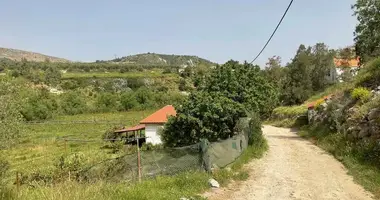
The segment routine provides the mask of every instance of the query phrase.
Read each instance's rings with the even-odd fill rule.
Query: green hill
[[[132,55],[114,59],[109,61],[96,61],[99,62],[106,62],[121,63],[125,64],[130,63],[128,64],[147,65],[152,65],[173,66],[187,66],[206,65],[211,66],[217,64],[215,63],[210,61],[199,57],[197,56],[185,55],[171,55],[165,54],[147,53],[143,53],[145,54],[140,54]]]
[[[46,60],[47,59],[51,61],[52,62],[70,62],[69,60],[61,58],[50,56],[38,53],[27,51],[15,49],[8,48],[4,48],[0,47],[0,59],[8,59],[16,61],[20,61],[24,58],[28,60],[29,61],[42,62]]]

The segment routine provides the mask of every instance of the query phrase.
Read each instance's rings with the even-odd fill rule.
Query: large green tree
[[[266,64],[264,71],[263,71],[266,78],[276,86],[276,89],[280,90],[283,86],[286,79],[287,69],[289,68],[282,67],[281,64],[281,57],[277,56],[272,56],[274,57],[269,58],[267,63]]]
[[[211,94],[206,92],[195,92],[190,95],[188,100],[180,106],[176,108],[178,116],[169,118],[169,120],[166,124],[162,134],[162,138],[166,146],[170,146],[174,147],[194,144],[198,142],[203,138],[205,138],[212,142],[221,139],[225,139],[234,135],[234,128],[239,118],[245,116],[245,110],[242,104],[236,102],[218,93]]]
[[[311,50],[311,59],[312,59],[309,67],[311,68],[312,72],[311,74],[310,72],[313,89],[314,91],[318,91],[323,90],[329,85],[335,81],[333,77],[328,78],[330,77],[328,76],[333,76],[335,71],[335,67],[333,61],[334,56],[334,52],[329,50],[329,48],[323,43],[318,43],[312,47]]]
[[[162,137],[167,146],[181,146],[193,144],[199,142],[201,138],[205,138],[211,141],[215,141],[219,139],[225,139],[235,134],[234,129],[239,118],[247,116],[246,113],[254,113],[262,117],[268,116],[276,105],[278,101],[277,93],[272,84],[268,82],[261,72],[260,67],[245,63],[241,64],[232,60],[222,65],[218,66],[205,77],[204,82],[197,87],[196,91],[193,91],[186,102],[181,105],[176,107],[177,112],[177,116],[170,119],[163,130]]]
[[[357,17],[358,23],[356,27],[355,32],[356,51],[357,55],[361,57],[363,63],[369,59],[380,56],[380,1],[376,0],[358,0],[352,7],[354,11],[354,15]]]
[[[304,45],[300,45],[296,55],[292,60],[292,62],[288,65],[289,71],[286,83],[282,94],[283,104],[287,105],[298,104],[302,103],[312,94],[313,90],[312,79],[311,80],[312,66],[311,68],[312,62],[311,49],[310,47],[306,48]]]
[[[258,113],[263,117],[268,117],[273,109],[274,109],[278,102],[278,94],[275,88],[262,74],[259,66],[246,63],[241,64],[236,61],[231,60],[226,63],[217,67],[212,72],[209,77],[207,77],[203,86],[198,87],[198,90],[211,93],[217,92],[228,98],[245,106],[247,110]]]

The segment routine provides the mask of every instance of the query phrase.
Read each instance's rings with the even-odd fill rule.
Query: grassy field
[[[16,172],[27,174],[52,170],[61,155],[79,152],[84,155],[86,164],[90,165],[95,164],[108,159],[120,156],[123,153],[110,153],[110,151],[101,147],[108,143],[101,140],[102,134],[114,125],[97,123],[89,124],[62,124],[46,123],[42,124],[26,124],[26,135],[20,144],[9,150],[4,151],[4,154],[11,165],[11,170],[8,177],[8,180],[11,196],[2,196],[6,199],[52,199],[57,200],[71,199],[131,199],[142,200],[155,199],[159,200],[174,199],[178,199],[182,197],[197,199],[205,199],[197,195],[205,191],[209,188],[207,181],[211,176],[221,183],[222,186],[226,185],[231,180],[245,180],[248,176],[248,172],[241,167],[252,159],[261,157],[268,147],[264,139],[260,144],[249,147],[236,161],[231,167],[233,171],[225,170],[220,170],[211,175],[204,172],[185,172],[172,176],[159,176],[153,179],[149,179],[137,184],[130,182],[111,182],[104,180],[99,180],[92,182],[85,182],[81,183],[68,179],[52,185],[42,185],[36,184],[32,187],[23,184],[18,191],[15,186],[9,184],[14,183]],[[144,111],[135,111],[114,113],[92,114],[86,114],[71,116],[59,116],[52,120],[66,121],[99,120],[108,120],[121,121],[126,126],[131,126],[136,124],[142,119],[153,112],[151,109]],[[65,145],[64,141],[57,138],[67,136],[71,138],[90,140],[98,140],[94,142],[69,142]],[[0,189],[0,200],[2,198]]]
[[[62,78],[64,79],[83,78],[94,78],[92,77],[101,78],[147,78],[166,77],[174,77],[178,75],[170,73],[168,74],[162,74],[162,72],[158,71],[151,71],[149,72],[125,72],[127,73],[111,72],[107,73],[103,72],[98,72],[78,73],[64,73]]]
[[[108,143],[101,140],[101,137],[104,132],[114,126],[113,124],[53,124],[48,123],[46,124],[30,124],[26,125],[26,133],[20,144],[13,148],[4,152],[5,155],[11,166],[11,179],[16,172],[27,174],[38,171],[54,167],[53,165],[61,155],[68,153],[79,152],[83,153],[86,158],[88,163],[95,163],[108,158],[118,156],[117,154],[111,154],[107,151],[100,148]],[[137,111],[113,113],[91,114],[86,114],[71,116],[62,116],[52,120],[64,120],[68,121],[85,120],[112,120],[123,123],[122,125],[129,126],[136,125],[139,121],[153,112],[151,109],[144,111]],[[68,141],[66,145],[64,141],[58,138],[65,137],[87,140],[97,140],[90,142],[84,142]]]

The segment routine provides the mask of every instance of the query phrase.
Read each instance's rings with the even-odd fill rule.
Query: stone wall
[[[308,110],[308,118],[309,124],[315,125],[321,123],[330,127],[330,129],[335,130],[340,133],[344,133],[347,138],[356,140],[367,139],[380,140],[380,86],[373,90],[372,91],[372,98],[367,102],[359,102],[356,100],[352,99],[350,93],[343,93],[332,97],[328,99],[317,108]]]

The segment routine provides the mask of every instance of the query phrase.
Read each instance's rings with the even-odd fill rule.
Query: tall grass
[[[106,159],[120,156],[101,148],[110,142],[100,141],[103,133],[116,125],[120,126],[122,125],[129,126],[136,125],[139,121],[153,112],[151,109],[145,111],[134,111],[114,113],[86,114],[67,116],[61,116],[52,120],[64,120],[68,121],[85,120],[108,120],[120,122],[120,124],[59,124],[30,124],[26,125],[26,134],[22,139],[20,144],[8,150],[4,150],[3,154],[10,163],[11,173],[10,179],[14,179],[16,172],[27,174],[38,171],[49,171],[54,168],[54,164],[62,154],[80,152],[86,157],[89,164],[94,164]],[[86,140],[97,140],[88,142],[82,141],[70,141],[66,142],[60,138],[65,137]]]

